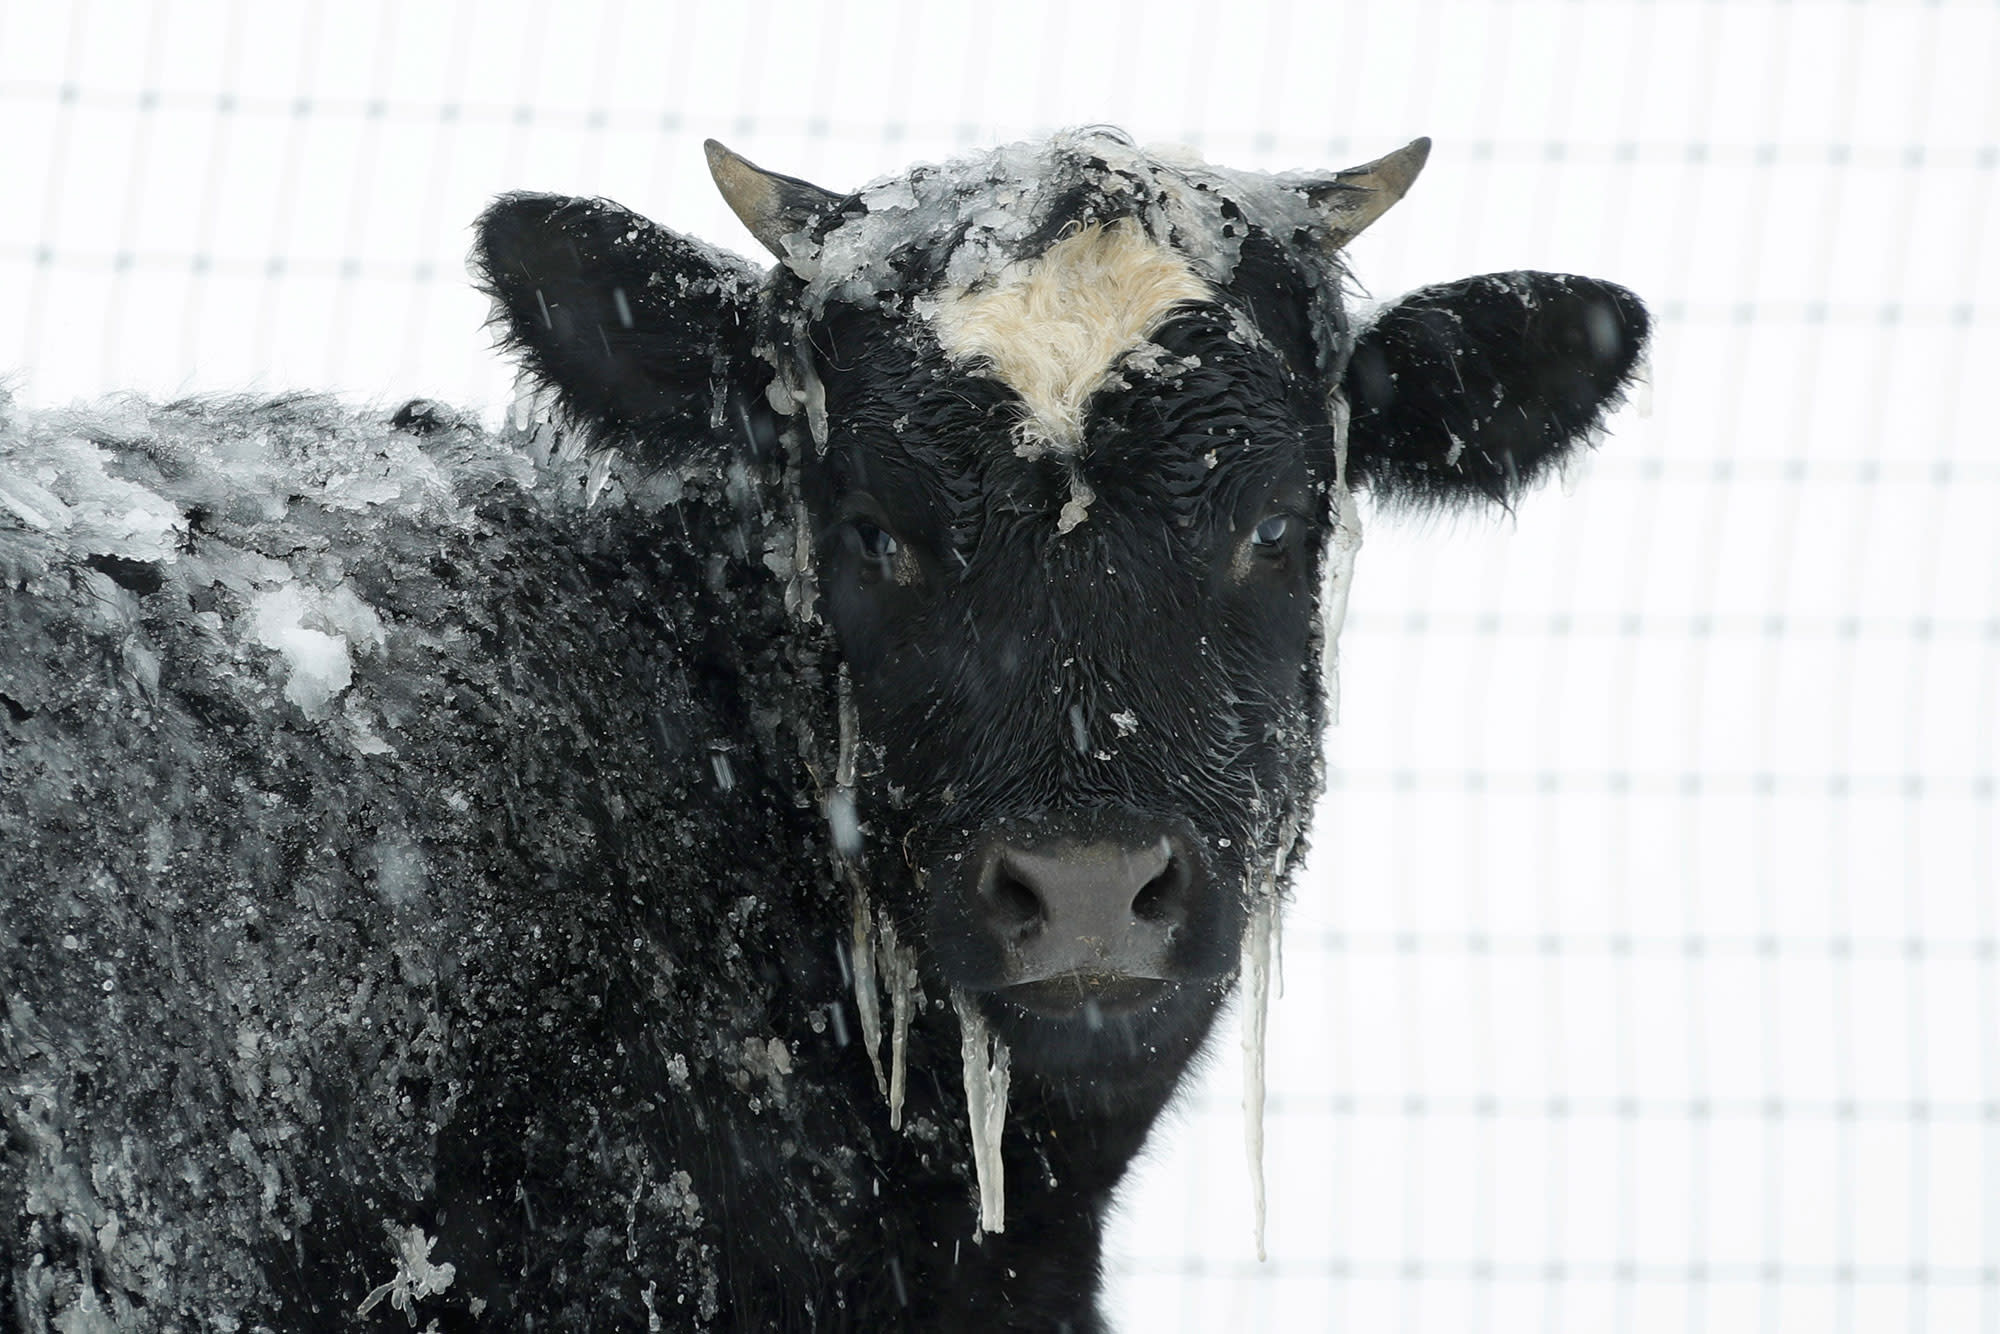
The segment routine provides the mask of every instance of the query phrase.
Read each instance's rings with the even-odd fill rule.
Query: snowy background
[[[1329,741],[1335,775],[1284,940],[1284,992],[1272,1010],[1269,1261],[1253,1252],[1232,1034],[1129,1191],[1114,1233],[1112,1304],[1126,1330],[2000,1332],[2000,432],[1992,418],[2000,345],[2000,8],[1991,3],[1309,1],[1217,7],[1145,0],[969,6],[922,3],[98,3],[0,0],[0,372],[20,400],[310,386],[385,403],[423,394],[497,411],[509,389],[463,275],[469,223],[489,196],[514,187],[604,195],[749,255],[759,253],[712,192],[698,145],[713,134],[764,165],[840,188],[963,148],[1099,121],[1245,168],[1346,167],[1427,133],[1437,148],[1413,193],[1352,251],[1375,295],[1480,271],[1538,266],[1614,278],[1644,294],[1660,319],[1649,411],[1627,410],[1585,476],[1526,502],[1516,518],[1369,530],[1343,647],[1346,716]]]

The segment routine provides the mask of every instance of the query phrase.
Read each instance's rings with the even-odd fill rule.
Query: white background
[[[1659,316],[1650,415],[1624,412],[1587,473],[1501,517],[1369,529],[1343,650],[1346,715],[1329,741],[1334,777],[1285,935],[1285,993],[1272,1010],[1269,1261],[1253,1256],[1233,1031],[1127,1194],[1114,1231],[1110,1305],[1125,1330],[2000,1331],[2000,434],[1992,409],[2000,362],[2000,9],[1989,3],[1636,3],[950,4],[70,3],[0,0],[0,373],[29,404],[107,393],[317,388],[387,403],[418,394],[496,410],[509,392],[462,269],[470,221],[493,193],[521,188],[607,195],[686,231],[756,254],[708,185],[698,143],[713,134],[766,166],[844,189],[918,161],[1079,122],[1113,123],[1242,168],[1346,167],[1427,133],[1437,148],[1412,195],[1352,249],[1356,272],[1378,297],[1479,271],[1536,266],[1614,278],[1643,294]]]

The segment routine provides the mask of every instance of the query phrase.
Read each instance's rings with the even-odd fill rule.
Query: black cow
[[[1339,174],[1237,174],[1092,130],[834,194],[709,148],[723,194],[780,263],[768,275],[606,202],[511,195],[481,219],[475,265],[543,402],[497,438],[426,404],[378,424],[314,399],[6,415],[0,478],[0,1188],[0,1308],[18,1329],[349,1328],[381,1320],[463,1328],[1098,1330],[1099,1225],[1112,1190],[1201,1043],[1282,891],[1318,788],[1326,651],[1352,559],[1356,487],[1388,505],[1504,504],[1587,437],[1635,369],[1647,318],[1631,294],[1593,280],[1515,272],[1423,290],[1358,323],[1346,311],[1341,247],[1405,192],[1427,145]]]

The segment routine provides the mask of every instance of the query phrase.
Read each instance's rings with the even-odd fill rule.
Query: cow
[[[1100,1331],[1101,1230],[1115,1187],[1268,939],[1319,793],[1330,653],[1358,537],[1357,492],[1382,511],[1507,504],[1589,442],[1639,367],[1649,321],[1630,292],[1590,278],[1511,272],[1438,285],[1356,314],[1342,248],[1409,190],[1427,141],[1341,173],[1250,174],[1090,128],[832,192],[708,145],[721,193],[775,262],[768,272],[606,201],[510,194],[480,218],[472,266],[530,388],[500,431],[426,401],[383,418],[310,396],[0,412],[0,1307],[19,1330],[476,1328]]]

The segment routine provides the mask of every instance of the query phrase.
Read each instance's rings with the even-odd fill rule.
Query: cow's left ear
[[[1630,291],[1598,280],[1557,274],[1519,272],[1484,275],[1417,291],[1386,308],[1360,333],[1342,383],[1351,410],[1347,472],[1381,501],[1423,508],[1486,498],[1505,505],[1587,438],[1634,375],[1650,326],[1644,306]]]
[[[495,299],[502,341],[534,376],[555,392],[568,419],[598,442],[657,456],[665,445],[683,448],[736,429],[733,406],[758,402],[770,370],[750,355],[759,273],[744,261],[655,224],[609,201],[513,193],[498,200],[478,219],[472,265],[478,286]]]

